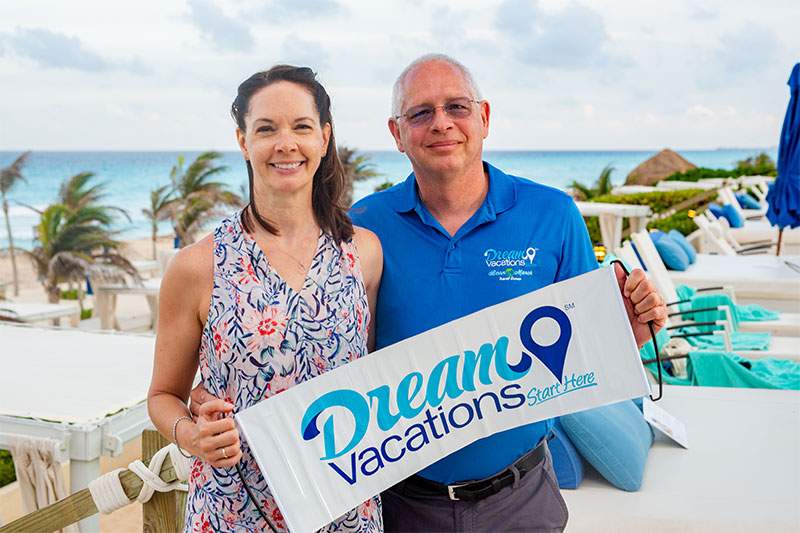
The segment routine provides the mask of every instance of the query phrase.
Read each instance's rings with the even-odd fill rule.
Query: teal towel
[[[699,294],[692,288],[685,285],[681,285],[676,288],[677,295],[682,300],[688,299],[692,301],[680,305],[680,310],[684,312],[683,318],[687,320],[702,321],[709,321],[722,319],[724,314],[720,311],[711,311],[686,313],[692,309],[699,309],[727,305],[731,308],[733,329],[738,329],[739,322],[748,322],[778,320],[780,316],[780,312],[769,310],[757,304],[739,305],[733,303],[727,294]]]
[[[766,359],[750,360],[728,353],[709,351],[710,352],[699,351],[688,354],[687,378],[674,377],[666,371],[662,371],[662,382],[672,385],[775,389],[800,390],[800,363],[778,359]],[[654,377],[658,375],[656,363],[645,365]],[[749,363],[750,368],[745,367],[741,362]]]
[[[777,320],[780,320],[780,312],[767,309],[760,305],[756,304],[750,304],[746,305],[736,305],[735,309],[739,320],[745,322],[753,322]]]
[[[767,332],[732,332],[731,337],[732,351],[760,351],[769,349],[771,337],[771,334]],[[723,337],[715,335],[705,335],[707,336],[687,337],[686,339],[691,345],[699,349],[722,350],[726,349]],[[708,331],[708,328],[704,326],[681,328],[686,333],[692,333]]]
[[[800,364],[789,360],[769,359],[750,360],[731,354],[727,354],[720,352],[698,352],[690,353],[687,371],[693,385],[750,388],[800,390]],[[749,364],[749,369],[740,363]]]

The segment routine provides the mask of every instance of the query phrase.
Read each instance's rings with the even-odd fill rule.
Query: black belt
[[[510,466],[493,477],[482,480],[450,485],[443,484],[415,475],[400,483],[398,489],[402,490],[403,486],[409,488],[446,496],[451,500],[477,501],[498,493],[502,489],[512,484],[540,464],[545,457],[547,448],[546,439],[543,439],[541,443]]]

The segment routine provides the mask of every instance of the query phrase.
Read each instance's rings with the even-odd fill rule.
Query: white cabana
[[[615,488],[590,471],[578,490],[563,490],[570,514],[568,530],[572,532],[615,532],[622,531],[675,532],[704,532],[799,531],[800,527],[800,438],[800,391],[670,386],[664,385],[664,398],[657,404],[686,424],[690,448],[684,450],[662,436],[657,437],[648,457],[642,487],[638,492],[630,493]]]
[[[621,246],[623,219],[630,218],[630,232],[635,232],[645,228],[652,211],[649,206],[622,204],[583,202],[576,202],[577,207],[584,217],[598,216],[601,235],[606,250],[611,251]]]
[[[0,362],[3,366],[0,378],[0,448],[9,449],[16,445],[20,438],[51,439],[57,442],[57,460],[70,462],[70,493],[85,488],[89,481],[100,476],[100,455],[114,456],[121,453],[125,442],[138,437],[144,429],[151,427],[145,401],[152,370],[154,340],[152,336],[86,332],[0,324]],[[98,531],[99,522],[97,516],[81,522],[81,531]]]

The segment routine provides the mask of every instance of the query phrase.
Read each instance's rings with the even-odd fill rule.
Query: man
[[[389,345],[475,311],[597,268],[586,227],[573,201],[561,191],[506,174],[482,160],[483,139],[488,136],[490,109],[465,66],[444,55],[427,55],[411,63],[395,82],[389,128],[399,150],[407,155],[414,171],[405,182],[359,201],[351,211],[354,223],[372,230],[382,239],[384,267],[375,320],[377,349]],[[385,531],[540,531],[564,529],[567,519],[567,510],[557,486],[546,441],[551,422],[531,424],[486,437],[440,460],[382,494]],[[666,315],[665,307],[642,271],[634,271],[625,282],[623,273],[618,272],[636,341],[640,346],[649,339],[647,320],[662,328]],[[508,272],[501,262],[508,257],[522,258],[524,266]],[[207,398],[205,391],[195,390],[192,395],[194,404]]]
[[[450,57],[430,54],[415,61],[402,72],[393,89],[392,116],[387,123],[399,150],[408,156],[414,172],[405,182],[359,201],[351,211],[354,223],[376,232],[383,244],[384,268],[375,320],[378,349],[486,307],[594,269],[597,264],[583,219],[572,201],[564,192],[508,175],[482,160],[482,147],[489,130],[490,106],[482,97],[469,71]],[[556,483],[545,439],[551,423],[540,422],[496,434],[478,441],[442,459],[382,494],[385,531],[457,531],[560,530],[566,525],[567,510]],[[640,270],[633,272],[622,291],[632,302],[632,325],[639,346],[649,339],[648,320],[662,328],[667,313],[658,295]],[[525,266],[508,273],[501,258],[522,256]]]

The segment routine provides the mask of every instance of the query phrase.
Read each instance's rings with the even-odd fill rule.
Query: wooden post
[[[4,526],[0,526],[0,533],[49,533],[75,523],[85,518],[92,516],[98,512],[88,488],[75,493],[47,507],[24,516]],[[133,501],[138,495],[144,483],[132,472],[124,470],[119,475],[126,497]],[[177,479],[171,460],[167,456],[161,470],[160,477],[169,484]]]
[[[174,490],[166,493],[155,492],[150,500],[143,505],[143,533],[175,533],[183,529],[185,497],[181,497],[181,491]],[[156,431],[146,429],[142,434],[142,460],[145,464],[149,464],[150,460],[157,451],[170,443]]]

